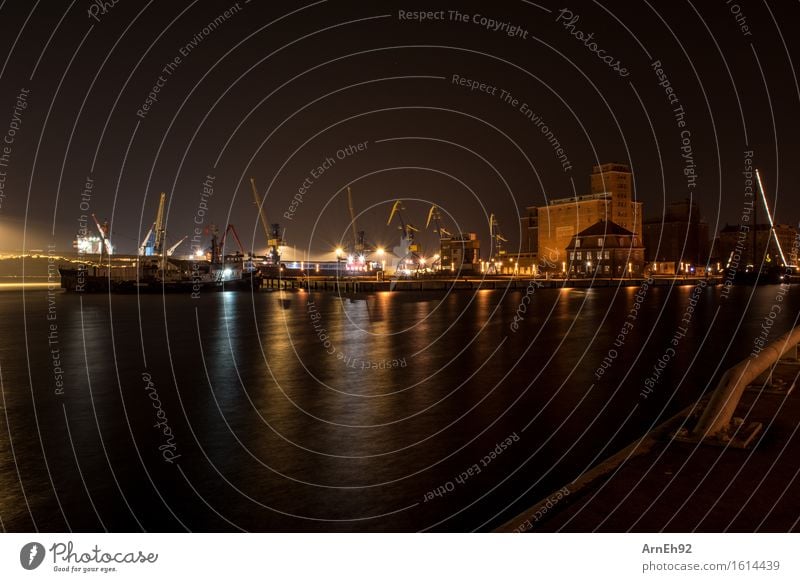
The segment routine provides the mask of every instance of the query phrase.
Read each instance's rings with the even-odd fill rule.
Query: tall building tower
[[[599,165],[594,165],[590,177],[591,194],[609,194],[611,202],[610,207],[611,215],[610,219],[625,229],[641,237],[642,229],[642,202],[633,202],[633,177],[628,165],[615,163],[608,163]]]

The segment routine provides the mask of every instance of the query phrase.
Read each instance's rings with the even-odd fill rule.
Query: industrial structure
[[[634,200],[633,179],[629,166],[616,163],[594,165],[590,178],[590,194],[550,200],[545,206],[531,206],[526,208],[526,215],[521,220],[523,239],[521,243],[521,251],[541,256],[546,255],[550,261],[557,264],[565,261],[565,251],[573,236],[600,221],[612,221],[624,229],[638,236],[642,234],[642,203]]]
[[[79,255],[92,254],[100,254],[101,260],[105,257],[110,257],[114,254],[114,249],[110,239],[110,226],[107,219],[101,224],[93,212],[91,218],[97,229],[98,235],[93,235],[89,234],[87,229],[81,229],[73,242],[73,247]]]
[[[490,245],[491,245],[489,261],[489,274],[496,274],[501,272],[503,263],[505,262],[507,252],[505,248],[505,244],[509,240],[502,235],[496,215],[492,213],[489,218],[490,236]]]
[[[162,192],[160,195],[159,203],[155,219],[141,243],[139,247],[139,256],[159,256],[162,254],[165,234],[165,227],[164,218],[166,193]]]
[[[338,247],[336,251],[337,259],[345,261],[345,272],[353,274],[366,273],[378,270],[383,270],[383,260],[384,250],[367,242],[366,231],[358,229],[355,208],[351,188],[347,186],[347,198],[352,238],[347,247]],[[377,254],[381,262],[373,260],[372,254]]]
[[[259,217],[265,236],[267,244],[267,250],[264,261],[265,265],[274,268],[280,268],[281,249],[284,243],[281,231],[281,227],[279,223],[274,223],[270,224],[267,218],[263,201],[257,190],[254,178],[251,177],[250,180],[254,203],[257,208]]]
[[[388,262],[393,281],[407,277],[443,282],[467,272],[487,276],[535,276],[560,280],[574,278],[622,279],[658,275],[688,277],[718,275],[724,270],[747,275],[778,274],[781,282],[797,273],[798,228],[774,222],[760,176],[756,169],[758,196],[749,224],[723,227],[714,246],[719,255],[709,259],[708,224],[701,217],[698,204],[691,198],[670,203],[665,216],[642,223],[642,203],[633,200],[633,178],[628,166],[613,163],[594,166],[590,176],[591,194],[551,201],[544,207],[530,207],[523,221],[522,249],[510,252],[497,215],[491,212],[488,219],[490,245],[487,257],[482,257],[478,233],[452,230],[443,223],[440,207],[430,205],[425,226],[438,236],[436,252],[423,253],[416,236],[420,230],[408,220],[402,199],[393,202],[386,226],[396,225],[400,233],[399,244],[390,251],[370,243],[364,230],[360,229],[352,188],[346,189],[349,224],[335,252],[336,261],[296,260],[282,262],[282,252],[286,247],[279,224],[269,222],[254,179],[250,179],[253,199],[267,243],[265,254],[257,254],[246,248],[232,223],[222,231],[212,224],[192,238],[192,255],[178,260],[171,255],[187,236],[171,246],[166,245],[166,193],[161,193],[155,218],[140,246],[132,268],[129,260],[124,280],[113,282],[111,227],[91,215],[99,236],[88,235],[85,228],[75,244],[80,254],[99,254],[93,268],[107,268],[103,275],[95,273],[91,285],[95,290],[157,288],[176,290],[225,286],[255,289],[267,278],[271,288],[282,279],[299,281],[308,288],[310,279],[343,278],[351,282],[382,281]],[[63,269],[62,274],[67,288],[79,288],[86,279],[86,269]],[[765,213],[768,221],[756,222],[760,211]]]
[[[155,220],[139,246],[133,274],[130,267],[104,262],[104,254],[110,259],[113,249],[109,237],[109,227],[107,222],[101,225],[93,213],[92,217],[100,234],[99,250],[100,265],[90,266],[83,264],[76,267],[59,267],[62,287],[70,291],[83,292],[161,292],[174,291],[189,292],[194,296],[204,290],[241,289],[258,289],[263,279],[263,272],[255,265],[253,253],[247,253],[233,225],[228,224],[221,238],[214,224],[207,229],[212,241],[206,254],[200,250],[189,260],[172,258],[173,253],[187,237],[166,248],[165,202],[166,194],[161,192]],[[233,253],[225,253],[225,245],[228,234],[233,234],[238,250]]]
[[[416,271],[425,265],[425,259],[421,257],[419,245],[415,242],[415,234],[419,229],[404,220],[403,214],[405,208],[401,200],[396,200],[393,205],[387,222],[387,226],[391,225],[396,216],[399,223],[398,227],[401,232],[399,244],[393,251],[396,261],[394,265],[394,270],[406,274]]]
[[[438,208],[434,203],[429,211],[426,223],[426,230],[432,223],[434,226],[434,232],[439,236],[439,248],[438,253],[434,255],[434,259],[431,266],[434,270],[439,271],[455,267],[450,251],[450,245],[449,243],[452,239],[452,234],[442,225],[441,216]]]
[[[781,254],[782,249],[791,249],[798,243],[794,242],[798,235],[798,229],[792,225],[760,223],[748,225],[746,230],[742,230],[741,225],[732,225],[726,224],[720,231],[717,243],[718,253],[722,266],[740,271],[752,270],[755,265],[761,265],[763,260],[764,268],[781,267],[792,264],[789,257]],[[742,257],[740,261],[732,262],[732,257],[737,256]]]
[[[78,235],[73,242],[72,246],[79,255],[90,255],[95,254],[100,255],[103,251],[103,239],[96,235],[90,235]]]
[[[782,276],[788,268],[796,270],[798,266],[797,248],[800,243],[798,236],[798,229],[793,226],[785,224],[775,224],[758,169],[755,169],[758,199],[753,206],[752,220],[746,225],[726,225],[720,232],[716,243],[721,268],[743,275],[748,274],[758,276],[762,274],[777,276]],[[768,221],[759,223],[759,207],[762,207]]]
[[[440,241],[441,269],[446,271],[455,272],[461,271],[471,272],[479,270],[481,259],[480,241],[476,233],[472,232],[462,233]]]
[[[709,225],[701,216],[699,205],[693,199],[688,198],[670,203],[664,216],[644,221],[642,238],[645,248],[645,258],[652,274],[665,275],[686,274],[703,270],[709,261]]]

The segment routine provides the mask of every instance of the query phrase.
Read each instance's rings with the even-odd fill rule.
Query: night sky
[[[195,1],[106,3],[8,0],[0,3],[2,62],[0,92],[0,155],[0,250],[38,249],[50,244],[69,252],[82,213],[109,220],[118,252],[133,253],[153,220],[160,191],[168,194],[167,240],[175,242],[198,226],[235,224],[246,245],[263,251],[265,241],[252,200],[249,179],[255,177],[271,222],[281,222],[288,243],[319,257],[350,236],[346,186],[351,185],[359,224],[373,244],[396,245],[397,226],[385,226],[393,200],[406,199],[405,218],[423,230],[429,205],[438,204],[450,230],[476,231],[486,241],[489,213],[497,214],[502,230],[516,247],[523,207],[588,191],[591,165],[604,162],[630,163],[646,218],[659,216],[665,203],[693,196],[713,231],[739,220],[743,205],[745,151],[752,151],[780,224],[800,220],[798,149],[800,93],[796,76],[800,6],[797,2],[533,2],[509,0],[488,3]],[[213,176],[207,214],[199,213],[203,183]],[[570,161],[566,170],[541,124],[545,124]],[[454,83],[454,76],[486,84],[485,91]],[[441,11],[421,23],[408,14],[418,10]],[[89,202],[80,207],[88,177],[93,185]],[[433,248],[434,233],[420,233],[423,244]],[[674,108],[683,107],[685,126],[679,127]],[[658,75],[653,62],[660,61],[666,80]],[[302,202],[291,203],[305,182]],[[674,90],[673,104],[660,82]],[[481,17],[498,21],[495,31]]]

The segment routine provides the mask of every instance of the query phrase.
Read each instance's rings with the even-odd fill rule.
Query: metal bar
[[[694,437],[699,439],[714,438],[723,434],[727,431],[744,390],[760,375],[772,366],[785,354],[793,349],[800,341],[800,325],[788,332],[764,348],[756,357],[748,358],[725,372],[711,396],[710,400],[692,433]]]

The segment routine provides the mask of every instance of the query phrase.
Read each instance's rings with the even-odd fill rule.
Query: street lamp
[[[337,261],[337,267],[336,271],[337,281],[341,275],[340,270],[341,272],[340,266],[343,259],[343,255],[344,251],[343,251],[342,247],[336,247],[335,252],[336,257]]]

